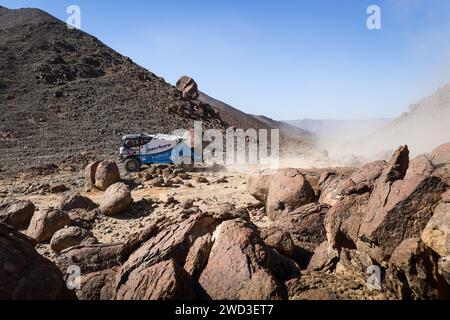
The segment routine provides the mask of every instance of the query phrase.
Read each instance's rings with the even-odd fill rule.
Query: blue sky
[[[306,118],[337,119],[395,117],[408,109],[409,105],[432,93],[450,80],[450,1],[446,0],[341,0],[219,0],[215,1],[199,0],[96,0],[36,0],[32,1],[0,0],[0,4],[9,8],[30,7],[40,8],[63,20],[67,20],[66,8],[73,3],[81,7],[82,30],[94,35],[111,47],[172,83],[185,74],[194,77],[202,91],[249,113],[262,114],[281,120]],[[367,7],[373,3],[381,7],[382,30],[367,30]]]

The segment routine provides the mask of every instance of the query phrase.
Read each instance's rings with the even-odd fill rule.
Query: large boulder
[[[272,178],[269,186],[269,190],[267,198],[267,211],[268,215],[271,220],[276,220],[277,216],[286,210],[291,211],[296,209],[306,204],[313,202],[315,195],[314,191],[309,183],[301,173],[300,170],[289,168],[279,170]]]
[[[51,248],[54,251],[58,253],[68,248],[82,244],[91,243],[91,244],[96,242],[96,240],[91,232],[87,230],[77,227],[70,227],[59,230],[55,233],[52,238],[50,242]]]
[[[450,164],[450,142],[440,146],[433,150],[431,154],[431,158],[433,162],[434,165]]]
[[[182,97],[189,100],[194,100],[198,99],[199,96],[198,87],[197,83],[190,77],[186,76],[182,76],[177,82],[176,85],[177,89],[182,93]]]
[[[268,268],[270,254],[265,244],[259,237],[255,227],[241,219],[224,221],[213,234],[214,244],[211,250],[207,264],[200,277],[199,282],[211,298],[215,299],[240,300],[238,299],[253,300],[264,300],[282,298],[282,288]]]
[[[75,295],[67,287],[60,270],[51,262],[40,255],[35,249],[35,243],[24,235],[16,231],[12,228],[0,222],[0,300],[60,300],[75,299]]]
[[[251,174],[249,177],[247,184],[247,191],[257,200],[262,202],[266,202],[269,190],[269,186],[273,175],[263,172],[259,172],[261,173]]]
[[[120,173],[118,168],[115,162],[109,161],[103,161],[98,164],[97,169],[95,173],[95,187],[103,191],[107,189],[112,185],[120,181]]]
[[[76,209],[80,209],[91,210],[95,209],[97,205],[89,198],[81,195],[78,193],[74,194],[72,194],[62,197],[60,201],[58,206],[60,210],[66,211],[70,211]]]
[[[27,230],[27,235],[32,238],[39,242],[43,242],[47,241],[51,239],[55,232],[71,224],[71,220],[68,214],[58,209],[49,208],[45,210],[37,212],[33,216],[29,226]]]
[[[442,288],[443,280],[439,274],[437,269],[438,261],[432,250],[427,247],[421,242],[419,238],[410,238],[403,241],[394,251],[389,261],[389,267],[387,271],[388,276],[387,281],[388,285],[393,288],[399,298],[404,299],[432,299],[445,298],[447,289]]]
[[[434,210],[434,214],[428,223],[423,232],[421,236],[422,241],[429,247],[435,251],[439,256],[444,257],[450,255],[450,203],[440,203]]]
[[[103,195],[100,205],[100,211],[104,214],[109,216],[116,215],[127,209],[131,205],[133,201],[130,190],[129,190],[128,186],[123,183],[119,182],[112,185],[107,189]]]
[[[401,147],[392,157],[375,185],[368,202],[367,211],[362,221],[359,232],[359,238],[368,243],[375,244],[380,248],[382,259],[387,259],[397,246],[405,239],[419,237],[432,215],[434,206],[441,200],[441,195],[446,189],[446,185],[438,177],[430,176],[427,167],[422,160],[413,162],[409,167],[408,151],[407,147]]]
[[[27,227],[30,222],[35,211],[35,205],[30,201],[14,200],[10,200],[0,204],[0,221],[10,225],[17,229],[22,229]]]
[[[147,290],[145,285],[140,288],[135,285],[140,281],[149,285],[153,290],[157,290],[160,299],[199,299],[207,295],[193,284],[194,278],[200,274],[204,266],[204,261],[209,255],[209,245],[200,249],[201,244],[208,244],[208,234],[211,234],[220,221],[208,214],[198,213],[190,215],[183,214],[183,211],[175,211],[173,217],[167,217],[150,226],[142,232],[132,237],[125,245],[127,254],[122,255],[125,262],[121,266],[116,274],[115,283],[113,287],[114,299],[127,299],[131,297],[135,299],[143,299],[151,294],[151,289]],[[151,282],[150,275],[159,275],[163,277],[161,282]],[[188,268],[191,275],[183,269],[183,265]],[[182,287],[191,288],[183,293]],[[152,298],[157,298],[156,291]],[[203,238],[205,242],[197,239]],[[168,268],[167,273],[163,269]]]

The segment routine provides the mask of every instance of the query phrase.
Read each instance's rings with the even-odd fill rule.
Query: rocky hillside
[[[414,152],[414,154],[429,153],[437,146],[444,143],[450,139],[450,128],[449,124],[450,118],[450,85],[446,85],[430,96],[411,106],[409,111],[405,113],[395,120],[378,131],[358,142],[362,152],[368,154],[374,150],[378,151],[395,149],[395,146],[399,144],[408,144]]]
[[[390,123],[393,119],[385,118],[387,119],[372,119],[350,120],[319,120],[311,119],[295,120],[285,121],[293,126],[306,130],[319,137],[324,138],[345,139],[354,138],[358,136],[365,136],[378,131]]]
[[[53,162],[59,162],[69,156],[77,156],[82,152],[98,157],[117,154],[120,136],[129,132],[160,132],[169,133],[175,129],[191,127],[194,120],[203,120],[206,127],[222,128],[226,125],[215,111],[207,105],[185,97],[175,88],[159,77],[139,66],[102,43],[96,38],[78,30],[69,30],[64,23],[42,11],[35,9],[10,10],[0,6],[0,151],[2,155],[0,162],[0,170],[8,172]]]

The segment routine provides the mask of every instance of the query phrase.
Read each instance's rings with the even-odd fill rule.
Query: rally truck
[[[192,171],[194,164],[202,161],[202,155],[198,155],[193,148],[189,147],[186,138],[180,137],[175,135],[159,134],[153,135],[142,133],[140,134],[129,134],[122,137],[122,145],[119,152],[121,160],[124,164],[125,170],[129,172],[139,172],[142,165],[175,165],[181,167],[187,171]]]

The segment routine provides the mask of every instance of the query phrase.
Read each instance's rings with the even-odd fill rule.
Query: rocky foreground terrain
[[[299,169],[291,168],[247,174],[199,169],[191,173],[171,167],[153,167],[136,174],[123,174],[113,161],[94,161],[78,172],[68,172],[56,166],[30,171],[1,181],[0,230],[0,299],[81,299],[85,300],[112,299],[315,299],[449,299],[450,144],[446,144],[429,154],[410,159],[407,146],[400,147],[388,161],[377,161],[358,168]],[[379,287],[373,277],[365,272],[374,266],[381,271]],[[74,279],[74,270],[79,270],[82,274]],[[74,284],[75,290],[69,290],[67,284]]]

